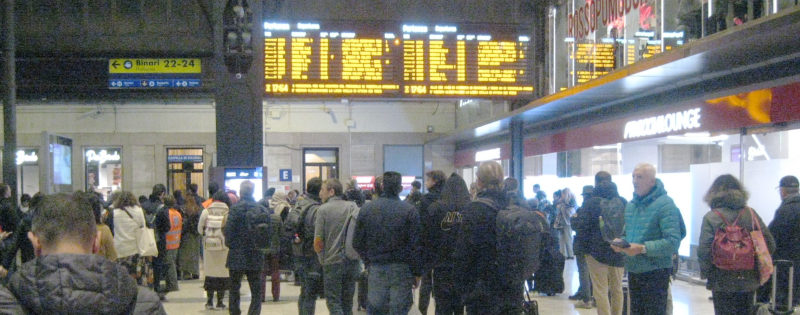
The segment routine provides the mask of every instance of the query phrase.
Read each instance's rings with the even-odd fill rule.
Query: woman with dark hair
[[[199,278],[199,262],[201,249],[201,237],[198,231],[198,224],[202,209],[201,205],[197,203],[197,197],[191,189],[185,192],[186,197],[183,212],[183,224],[181,242],[178,253],[178,262],[180,278],[186,280]]]
[[[435,314],[440,315],[463,314],[464,306],[461,302],[457,284],[457,279],[454,267],[455,261],[453,246],[458,236],[460,220],[460,213],[471,201],[469,190],[464,180],[454,172],[445,182],[442,189],[441,198],[430,206],[429,212],[433,221],[437,223],[440,228],[433,231],[432,239],[438,242],[434,245],[439,249],[435,254],[436,259],[433,271],[433,289],[436,307]]]
[[[197,231],[203,236],[204,262],[204,286],[207,296],[207,300],[206,309],[214,309],[213,300],[215,291],[217,294],[217,309],[225,309],[224,301],[225,290],[230,290],[230,283],[229,272],[226,266],[226,261],[228,254],[228,248],[225,244],[223,231],[231,203],[227,193],[223,190],[218,190],[212,197],[212,202],[206,209],[202,210],[197,227]]]
[[[175,208],[182,211],[186,203],[186,199],[184,198],[183,193],[181,190],[175,190],[173,193],[173,197],[175,201]]]
[[[713,262],[712,249],[716,234],[721,228],[735,225],[742,228],[748,236],[754,225],[760,227],[770,253],[774,252],[775,246],[773,237],[761,218],[747,204],[748,194],[742,185],[734,176],[727,174],[716,178],[703,199],[709,206],[711,210],[705,214],[701,227],[701,233],[698,245],[698,260],[701,271],[701,278],[708,278],[707,287],[712,290],[715,314],[742,314],[747,313],[751,310],[754,294],[760,285],[758,269],[737,271],[720,269]],[[753,260],[756,258],[751,256],[741,258]]]
[[[102,256],[111,261],[116,261],[117,255],[114,244],[114,237],[109,227],[102,222],[103,214],[102,200],[93,192],[76,192],[74,195],[78,198],[83,199],[92,206],[92,210],[95,218],[97,229],[100,233],[99,249],[97,255]]]

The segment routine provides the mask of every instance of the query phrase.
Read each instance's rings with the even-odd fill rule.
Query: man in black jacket
[[[296,234],[295,243],[300,244],[299,257],[300,263],[303,271],[301,277],[301,290],[298,302],[299,315],[314,315],[317,296],[322,296],[323,282],[322,271],[322,267],[313,248],[313,242],[315,227],[316,213],[321,203],[319,195],[323,181],[318,177],[314,177],[309,180],[306,186],[306,192],[296,203],[295,208],[300,212],[298,226],[294,227]]]
[[[398,196],[402,190],[401,175],[396,172],[386,172],[383,176],[383,195],[378,199],[368,203],[362,208],[357,219],[353,246],[358,252],[368,269],[368,314],[407,314],[413,302],[412,287],[418,285],[421,272],[421,264],[419,260],[419,216],[413,206],[400,200]]]
[[[230,315],[237,315],[241,314],[240,305],[240,288],[242,279],[246,274],[251,294],[251,298],[248,315],[258,315],[261,311],[261,292],[260,275],[265,257],[265,249],[259,248],[257,240],[258,235],[252,233],[248,227],[257,223],[269,223],[268,211],[256,202],[253,197],[254,189],[254,183],[246,179],[240,186],[240,200],[230,210],[224,232],[226,245],[229,249],[226,265],[230,272],[231,286],[229,299]],[[256,217],[253,213],[266,213],[265,222],[248,222]]]
[[[423,275],[419,292],[419,309],[422,314],[427,314],[427,309],[430,301],[430,297],[433,289],[431,272],[436,263],[435,258],[437,250],[435,243],[441,233],[440,222],[436,221],[428,210],[430,206],[441,198],[441,191],[446,179],[444,172],[437,170],[426,172],[425,184],[428,191],[422,198],[418,208],[421,226],[420,233],[420,243],[422,250]]]
[[[573,219],[572,223],[575,229],[584,236],[586,253],[585,257],[591,279],[593,295],[598,309],[598,314],[621,314],[623,304],[622,282],[624,259],[623,254],[614,252],[602,235],[599,221],[602,211],[603,200],[610,201],[617,198],[624,207],[625,200],[618,195],[616,185],[609,180],[596,180],[596,184],[591,198],[585,201],[577,217]]]
[[[780,194],[782,201],[780,206],[776,211],[774,218],[769,225],[769,229],[775,240],[776,249],[773,255],[773,260],[783,259],[793,261],[795,265],[795,271],[800,265],[800,227],[800,193],[800,183],[796,177],[790,175],[782,178],[779,183]],[[777,294],[776,299],[777,305],[786,305],[786,300],[788,275],[784,274],[786,270],[779,270]],[[800,299],[800,283],[795,275],[793,294],[793,304],[797,305]],[[769,293],[758,295],[769,297]],[[764,288],[772,286],[765,285]]]
[[[462,299],[466,305],[467,314],[518,314],[522,312],[523,288],[523,283],[501,278],[498,270],[496,246],[497,237],[496,232],[496,218],[499,210],[506,208],[508,201],[500,186],[503,180],[503,169],[498,162],[484,162],[479,166],[477,174],[478,201],[471,203],[462,213],[461,238],[456,248],[456,269],[459,275],[463,294]]]
[[[0,286],[0,314],[166,314],[157,296],[147,289],[138,287],[125,268],[98,255],[93,255],[99,250],[99,236],[91,206],[87,201],[68,195],[63,194],[44,197],[32,222],[32,230],[29,234],[38,257],[21,266],[19,270],[11,276],[7,286]]]

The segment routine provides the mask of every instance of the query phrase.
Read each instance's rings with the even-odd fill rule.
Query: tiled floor
[[[171,293],[167,296],[165,308],[169,314],[227,314],[227,311],[208,311],[204,309],[205,299],[205,293],[202,288],[202,280],[180,281],[180,291]],[[696,285],[681,281],[675,281],[672,286],[674,315],[693,314],[713,314],[713,305],[708,298],[711,293],[702,286]],[[596,309],[575,309],[572,302],[566,298],[577,289],[578,282],[574,260],[568,260],[565,270],[565,280],[567,288],[562,295],[551,297],[535,297],[539,304],[540,314],[554,315],[559,314],[570,315],[579,314],[583,315],[596,314]],[[262,306],[262,314],[297,314],[297,301],[299,294],[299,287],[295,286],[288,282],[283,282],[281,288],[281,300],[277,302],[265,302]],[[248,287],[245,279],[242,285],[243,296],[241,308],[246,311],[250,300]],[[317,302],[316,315],[327,315],[328,313],[324,300],[320,298]],[[434,300],[426,313],[434,315]],[[420,314],[415,303],[410,314]],[[267,289],[269,294],[270,288],[268,283]]]

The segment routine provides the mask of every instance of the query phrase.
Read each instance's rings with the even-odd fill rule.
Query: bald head
[[[632,179],[634,188],[634,193],[638,196],[642,197],[647,195],[651,191],[655,185],[656,181],[656,171],[654,165],[643,163],[636,166],[632,175]]]

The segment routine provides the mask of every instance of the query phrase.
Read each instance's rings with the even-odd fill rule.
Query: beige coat
[[[226,267],[226,261],[229,249],[226,246],[224,250],[208,251],[210,250],[205,250],[205,241],[204,244],[204,252],[203,259],[205,276],[214,277],[220,277],[225,278],[229,277],[229,273]],[[229,210],[226,204],[215,200],[210,206],[202,211],[198,226],[198,232],[205,237],[205,229],[209,213],[216,215],[220,215],[227,216]]]

